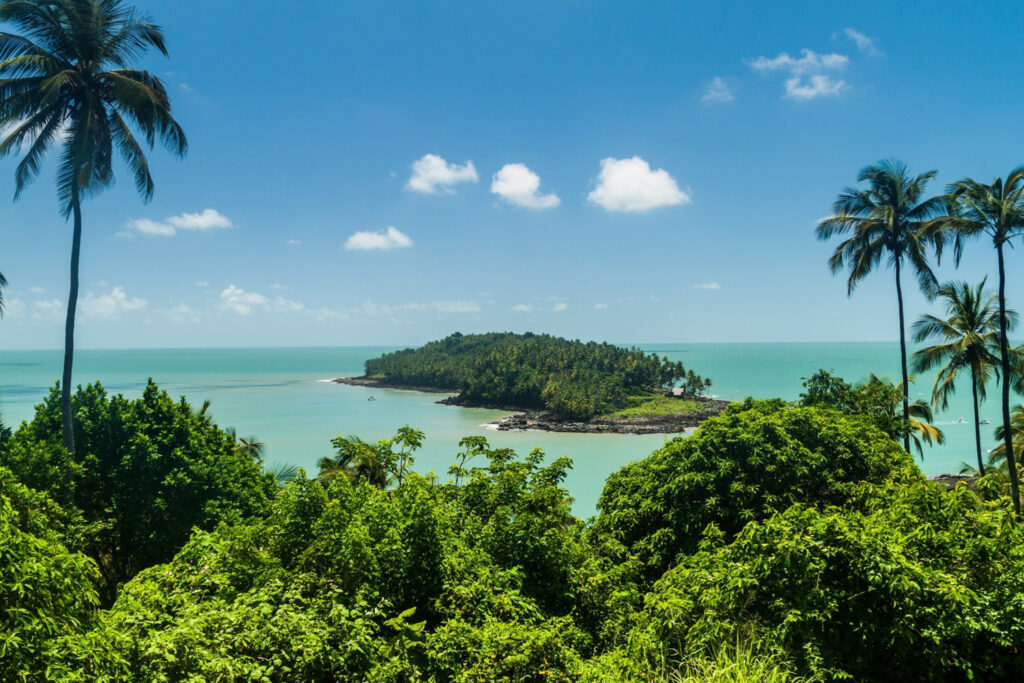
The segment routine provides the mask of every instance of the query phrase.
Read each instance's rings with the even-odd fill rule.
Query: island
[[[708,392],[713,383],[682,364],[636,348],[627,348],[608,343],[584,342],[542,334],[505,332],[481,334],[454,334],[418,348],[390,352],[366,361],[363,376],[334,379],[341,384],[450,394],[438,402],[449,405],[505,410],[516,413],[495,423],[498,429],[539,429],[549,431],[592,433],[672,433],[684,431],[721,412],[729,402],[709,398]]]

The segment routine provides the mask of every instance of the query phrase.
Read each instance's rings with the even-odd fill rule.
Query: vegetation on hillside
[[[123,399],[92,385],[75,393],[76,423],[85,457],[75,466],[61,444],[58,390],[39,406],[35,419],[0,438],[0,643],[2,680],[445,681],[601,681],[1006,680],[1024,675],[1024,621],[1018,599],[1024,592],[1024,530],[1014,522],[1006,481],[989,474],[973,489],[949,490],[927,481],[901,445],[899,397],[857,390],[825,372],[809,385],[804,405],[747,399],[608,479],[596,517],[586,523],[572,514],[564,479],[572,463],[534,451],[523,459],[478,437],[465,438],[447,478],[423,478],[411,466],[423,434],[406,426],[374,445],[351,436],[334,439],[337,458],[325,459],[318,480],[301,473],[283,487],[264,474],[244,445],[200,411],[149,386],[141,399]],[[132,557],[123,585],[109,576],[112,560],[127,553]],[[60,470],[70,465],[81,469],[69,497]]]
[[[636,349],[629,349],[605,343],[571,341],[548,335],[501,333],[466,335],[455,333],[447,338],[429,343],[420,348],[391,352],[365,362],[365,374],[398,385],[455,390],[468,401],[550,411],[565,417],[585,419],[625,407],[631,396],[650,392],[656,388],[673,386],[682,380],[691,392],[703,392],[711,385],[709,381],[685,369],[683,365]]]

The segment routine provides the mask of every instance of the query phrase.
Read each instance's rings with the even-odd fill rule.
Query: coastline
[[[598,417],[583,421],[561,417],[548,411],[529,409],[510,405],[473,401],[462,398],[457,389],[448,389],[403,385],[372,377],[361,376],[357,377],[341,377],[330,380],[335,383],[366,388],[377,388],[449,395],[436,403],[453,406],[507,411],[513,414],[487,424],[499,431],[528,430],[568,433],[607,434],[667,434],[680,433],[698,426],[701,422],[722,412],[730,402],[722,400],[702,398],[698,400],[707,404],[707,410],[690,413],[628,419],[617,419]]]

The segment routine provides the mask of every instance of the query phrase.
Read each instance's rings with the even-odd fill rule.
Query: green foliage
[[[382,489],[395,484],[399,485],[410,472],[415,459],[412,454],[421,447],[425,434],[406,425],[398,430],[392,439],[383,439],[372,445],[354,435],[349,437],[337,436],[330,442],[337,452],[335,457],[323,457],[319,462],[319,479],[326,482],[338,477],[345,477],[351,480],[362,480]]]
[[[456,333],[442,340],[431,342],[420,348],[391,352],[365,362],[365,374],[406,386],[430,387],[458,391],[466,399],[483,403],[509,405],[522,408],[546,409],[567,417],[584,419],[623,407],[631,394],[673,385],[684,378],[702,393],[711,383],[686,369],[682,365],[636,349],[628,349],[605,343],[571,341],[548,335],[497,333],[470,335]]]
[[[150,382],[139,399],[131,400],[119,395],[109,396],[98,383],[78,390],[73,397],[78,464],[73,463],[61,443],[59,392],[56,387],[38,407],[33,421],[23,424],[0,450],[0,464],[10,468],[23,483],[49,495],[54,499],[69,502],[68,510],[80,515],[88,524],[81,548],[97,561],[103,578],[101,590],[105,602],[112,601],[118,586],[146,567],[169,560],[188,540],[194,527],[209,529],[221,522],[238,522],[264,512],[276,486],[247,453],[237,451],[235,439],[212,423],[206,415],[194,412],[184,400],[176,402]],[[68,474],[75,472],[73,485]]]
[[[812,505],[842,505],[860,481],[881,483],[894,476],[910,480],[921,476],[904,450],[864,420],[846,418],[831,410],[791,406],[781,401],[761,402],[750,400],[730,406],[721,416],[707,420],[692,437],[676,439],[643,461],[627,466],[609,478],[598,504],[600,514],[593,528],[597,536],[614,540],[641,562],[645,577],[653,581],[685,555],[695,551],[707,533],[732,538],[750,521],[765,519],[797,502]]]
[[[1024,587],[1021,533],[1005,508],[987,508],[966,488],[949,493],[938,485],[922,482],[879,487],[864,485],[861,498],[848,508],[819,510],[797,505],[764,521],[749,524],[730,545],[709,545],[665,574],[648,597],[641,628],[652,641],[666,647],[715,645],[751,622],[764,627],[765,645],[790,653],[803,673],[828,680],[1017,680],[1024,672],[1024,659],[1018,649],[1024,630],[1020,608]]]
[[[646,417],[657,417],[671,415],[699,413],[707,409],[707,403],[703,401],[683,399],[659,393],[651,393],[642,395],[628,397],[626,406],[604,416],[613,419],[630,419]]]
[[[70,520],[56,504],[16,481],[8,470],[0,468],[0,607],[0,681],[43,680],[46,672],[60,670],[56,660],[64,648],[62,641],[75,634],[81,634],[92,626],[98,615],[99,600],[94,583],[98,576],[95,564],[82,554],[69,551],[64,544],[65,535],[61,527]],[[91,653],[81,653],[86,659]]]

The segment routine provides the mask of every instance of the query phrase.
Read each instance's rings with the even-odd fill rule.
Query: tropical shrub
[[[844,505],[859,482],[882,483],[893,477],[916,481],[922,477],[906,451],[876,428],[860,419],[848,418],[830,410],[792,406],[781,401],[748,401],[732,405],[720,416],[707,421],[689,438],[677,438],[644,460],[627,466],[609,478],[598,504],[599,514],[592,531],[596,536],[618,542],[625,551],[639,559],[646,580],[653,581],[683,557],[696,551],[705,533],[712,530],[729,540],[751,521],[764,520],[796,503],[817,506]]]
[[[761,627],[765,647],[790,654],[804,674],[827,680],[1018,680],[1024,673],[1024,656],[1018,647],[1024,636],[1024,580],[1022,535],[1005,508],[986,507],[969,491],[963,488],[951,493],[932,483],[863,486],[856,509],[816,509],[798,504],[763,521],[750,523],[728,546],[708,541],[704,548],[664,575],[647,597],[640,628],[649,639],[665,648],[701,648],[722,643],[753,622]]]
[[[146,567],[169,560],[188,540],[194,527],[209,529],[221,522],[238,522],[264,513],[277,486],[248,455],[237,451],[235,437],[216,426],[204,413],[195,412],[184,399],[176,402],[150,382],[138,400],[109,394],[97,383],[78,390],[73,398],[78,463],[73,462],[62,444],[58,388],[39,405],[33,420],[22,425],[0,450],[0,465],[10,468],[24,484],[63,502],[90,524],[82,549],[97,561],[102,575],[101,595],[106,603],[112,602],[118,586]]]

